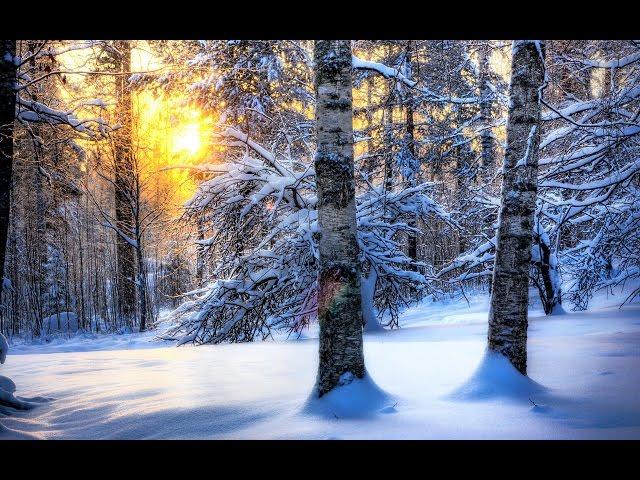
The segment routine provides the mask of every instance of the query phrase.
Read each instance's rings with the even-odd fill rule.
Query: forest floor
[[[486,294],[464,301],[426,302],[405,312],[401,318],[402,329],[365,335],[365,359],[372,379],[387,394],[375,408],[362,409],[361,415],[347,418],[329,408],[322,416],[304,408],[314,383],[317,363],[317,334],[313,331],[299,339],[242,344],[176,348],[165,342],[154,342],[152,333],[108,336],[79,336],[46,344],[14,344],[0,373],[15,381],[18,397],[48,398],[31,410],[0,418],[0,438],[123,439],[164,438],[317,438],[321,439],[518,438],[640,438],[640,303],[617,307],[624,297],[600,297],[589,311],[546,317],[537,309],[531,311],[529,333],[529,373],[532,383],[485,355],[488,301]]]

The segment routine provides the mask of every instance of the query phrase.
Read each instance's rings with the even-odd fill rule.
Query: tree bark
[[[543,307],[545,314],[548,315],[562,311],[562,295],[557,266],[557,258],[553,253],[551,247],[540,235],[535,235],[536,244],[533,248],[538,248],[538,258],[534,263],[541,277],[542,283],[537,279],[535,281]]]
[[[205,246],[201,244],[197,244],[196,249],[196,277],[197,285],[201,286],[204,279],[205,273]],[[204,241],[205,237],[205,229],[204,220],[201,215],[196,221],[197,235],[197,239],[200,241]]]
[[[137,281],[136,283],[138,290],[140,316],[139,331],[142,332],[146,330],[147,326],[147,320],[149,307],[147,297],[147,287],[148,289],[146,274],[146,269],[144,263],[143,248],[142,250],[141,241],[142,239],[140,235],[138,238],[138,247],[136,248],[137,268]]]
[[[413,162],[417,161],[415,145],[415,136],[414,111],[412,101],[412,92],[405,90],[406,94],[408,98],[405,98],[406,106],[405,133],[405,139],[407,150]],[[413,263],[408,267],[412,270],[417,271],[415,263],[417,260],[417,234],[414,232],[409,232],[407,240],[407,254]],[[413,73],[411,42],[409,41],[407,48],[405,63],[405,77],[412,78]],[[409,186],[414,188],[417,184],[417,179],[419,172],[419,167],[416,167],[409,181]],[[409,227],[416,228],[416,214],[408,221]]]
[[[513,41],[513,49],[509,114],[507,128],[507,146],[504,159],[500,214],[489,317],[488,348],[505,355],[520,372],[526,375],[527,361],[528,291],[534,214],[536,205],[540,111],[540,99],[544,82],[544,72],[543,43],[538,41]]]
[[[360,271],[356,233],[356,220],[352,110],[352,66],[350,41],[323,41],[315,41],[314,50],[317,149],[315,157],[315,164],[318,198],[319,250],[320,260],[318,304],[318,316],[320,327],[319,368],[317,382],[318,396],[322,396],[337,386],[356,378],[362,378],[366,375],[363,352]]]
[[[482,180],[486,183],[491,179],[495,162],[495,156],[494,141],[491,129],[491,99],[492,93],[488,83],[489,79],[489,45],[481,45],[479,52],[479,74],[478,78],[480,98],[480,123],[482,128],[481,135],[481,162]]]
[[[52,220],[51,215],[52,194],[51,189],[51,178],[44,175],[48,167],[45,158],[45,135],[39,123],[33,123],[29,129],[33,151],[32,155],[29,184],[35,197],[34,214],[35,212],[36,241],[34,246],[37,259],[36,265],[38,278],[38,297],[37,301],[38,311],[38,321],[34,326],[34,335],[40,335],[40,323],[45,318],[56,313],[55,296],[55,273],[52,268],[53,260],[52,256],[51,233]],[[35,102],[41,101],[44,94],[43,82],[39,82],[31,92],[31,99]],[[39,74],[42,66],[37,64],[34,56],[28,63],[34,75]],[[36,42],[30,41],[26,43],[28,52],[35,52],[37,47]]]
[[[13,135],[15,115],[16,97],[15,85],[16,81],[16,67],[13,60],[16,52],[16,40],[2,40],[0,44],[1,48],[0,53],[0,294],[2,291],[5,257],[10,216],[10,207],[14,140]]]
[[[116,222],[117,228],[129,235],[133,228],[134,221],[132,203],[134,199],[134,169],[132,141],[132,99],[131,90],[128,83],[129,72],[131,67],[131,46],[129,40],[114,41],[114,46],[117,51],[115,55],[116,73],[116,106],[117,121],[122,126],[116,133],[114,154],[115,206]],[[136,264],[134,248],[124,239],[116,234],[117,256],[117,289],[120,314],[129,326],[133,326],[136,314],[135,269]]]

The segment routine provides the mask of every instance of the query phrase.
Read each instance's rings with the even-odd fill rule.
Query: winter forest
[[[640,439],[640,40],[1,40],[0,59],[0,439],[601,439]]]

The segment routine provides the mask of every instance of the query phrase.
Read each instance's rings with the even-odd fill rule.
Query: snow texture
[[[303,409],[304,413],[331,419],[361,418],[374,416],[383,410],[393,408],[394,402],[393,397],[376,385],[368,373],[363,379],[356,378],[348,371],[340,377],[339,386],[318,399],[316,392],[312,392]]]
[[[449,398],[457,400],[484,400],[499,397],[516,400],[526,400],[545,392],[545,388],[526,376],[517,371],[505,356],[495,352],[487,350],[481,363],[473,375],[467,382],[452,393]]]
[[[368,373],[387,397],[368,381],[354,380],[316,402],[317,409],[309,409],[308,400],[314,386],[317,366],[317,332],[313,328],[297,341],[278,338],[274,341],[168,348],[165,342],[150,343],[150,334],[110,335],[95,343],[103,351],[88,351],[93,341],[74,338],[53,345],[17,344],[3,370],[25,395],[56,398],[29,411],[17,411],[1,419],[0,438],[131,439],[159,438],[394,439],[553,439],[640,438],[640,405],[637,400],[640,371],[640,304],[636,302],[619,309],[620,299],[628,293],[616,291],[615,296],[596,296],[589,311],[545,318],[538,304],[530,309],[528,373],[532,381],[516,376],[499,359],[485,358],[488,296],[469,296],[469,305],[463,301],[425,302],[402,313],[403,329],[365,335],[364,349]],[[502,382],[499,387],[488,388],[489,380]],[[107,342],[119,350],[104,350]],[[131,343],[119,343],[123,336]]]

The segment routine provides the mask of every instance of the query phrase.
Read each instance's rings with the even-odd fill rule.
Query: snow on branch
[[[454,97],[441,95],[434,92],[428,88],[423,86],[419,86],[417,82],[408,78],[398,70],[387,66],[381,63],[372,61],[364,60],[354,55],[352,57],[352,64],[354,69],[375,71],[386,78],[394,78],[405,85],[421,93],[423,101],[438,103],[471,104],[475,104],[479,102],[479,97]]]
[[[223,164],[203,168],[201,173],[209,175],[186,205],[185,222],[205,217],[214,235],[199,242],[217,261],[207,286],[191,295],[187,301],[171,314],[176,324],[164,335],[177,340],[178,344],[197,343],[243,342],[272,335],[272,331],[297,332],[316,318],[318,250],[315,174],[311,164],[282,155],[283,161],[278,163],[276,155],[238,130],[226,128],[219,136],[232,140],[233,149]],[[432,215],[449,222],[449,215],[428,195],[434,184],[424,183],[392,193],[372,185],[363,178],[362,185],[366,187],[357,197],[358,242],[363,271],[374,269],[378,276],[376,302],[381,312],[411,302],[405,294],[409,289],[435,291],[434,278],[427,265],[421,265],[421,274],[396,239],[399,233],[417,231],[409,223],[410,219]],[[396,303],[389,305],[389,297]]]
[[[92,138],[101,137],[105,136],[113,128],[102,118],[79,119],[71,113],[51,108],[40,102],[25,99],[18,96],[17,100],[16,117],[21,122],[47,123],[53,125],[67,125],[77,132],[85,134]]]

